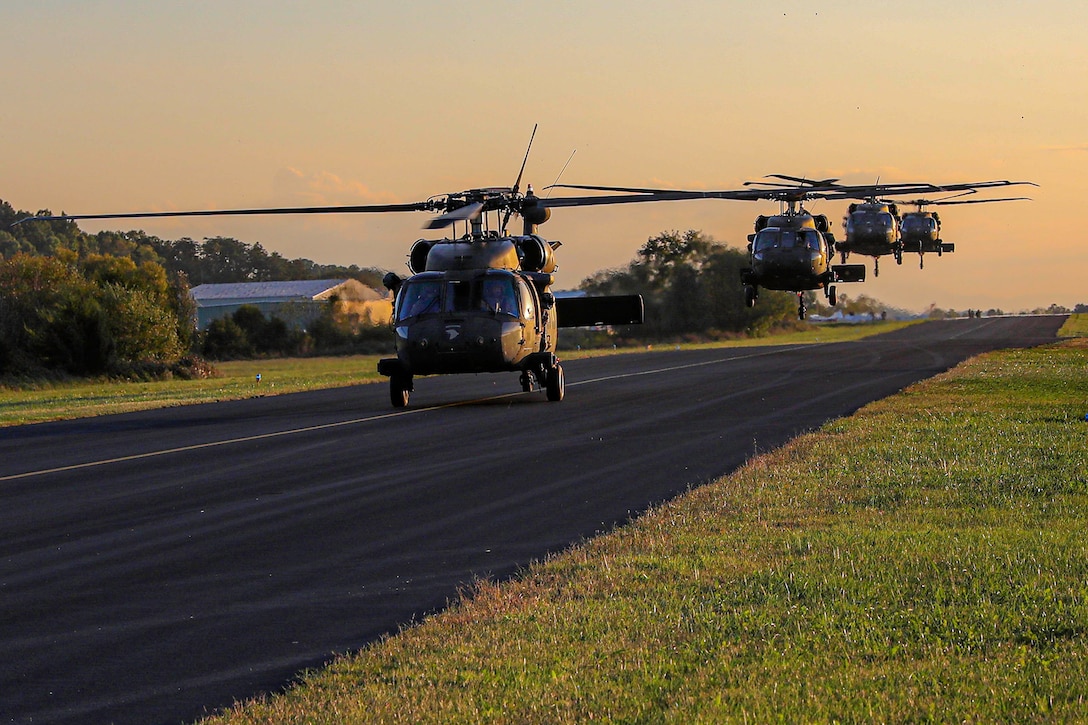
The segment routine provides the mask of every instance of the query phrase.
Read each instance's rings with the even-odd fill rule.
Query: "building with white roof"
[[[197,307],[197,327],[203,331],[213,320],[231,315],[244,305],[256,306],[266,317],[278,317],[294,328],[303,329],[318,316],[329,303],[335,301],[357,312],[361,310],[376,323],[388,319],[392,301],[388,296],[354,279],[205,284],[191,288],[191,295]]]

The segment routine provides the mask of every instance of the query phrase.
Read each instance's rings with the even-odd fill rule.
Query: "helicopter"
[[[391,271],[382,281],[394,296],[393,326],[396,356],[379,359],[377,372],[389,378],[390,401],[395,408],[407,407],[416,376],[467,373],[520,372],[519,382],[524,393],[543,389],[549,401],[561,401],[565,395],[565,374],[556,354],[559,327],[642,324],[645,310],[640,294],[557,299],[552,290],[559,241],[548,241],[535,232],[550,218],[552,208],[634,203],[666,199],[628,195],[546,198],[536,197],[530,184],[524,194],[519,188],[536,131],[535,125],[517,179],[512,187],[488,187],[438,195],[421,202],[368,205],[270,208],[36,216],[21,221],[297,214],[429,212],[440,214],[424,226],[428,229],[454,228],[454,235],[439,239],[420,239],[411,246],[408,257],[409,277],[403,278]],[[507,225],[514,214],[523,218],[522,234],[507,234]],[[465,234],[456,237],[456,224],[465,224]]]
[[[781,204],[779,213],[771,216],[759,215],[755,221],[753,234],[748,235],[749,267],[741,270],[741,281],[744,287],[745,305],[755,307],[761,286],[773,290],[793,291],[798,297],[798,318],[804,320],[807,314],[804,291],[822,289],[830,305],[837,305],[836,283],[864,282],[865,265],[831,265],[835,247],[835,239],[826,215],[809,213],[802,204],[809,199],[840,195],[842,187],[834,186],[838,179],[812,181],[781,175],[771,175],[776,178],[799,183],[783,184],[779,182],[745,182],[748,189],[728,191],[691,191],[579,185],[557,185],[565,188],[642,194],[675,200],[684,199],[711,198],[741,200],[776,200]]]
[[[902,264],[903,245],[900,236],[901,219],[896,203],[880,199],[874,195],[859,203],[851,203],[843,220],[845,239],[837,246],[844,264],[849,255],[854,252],[874,257],[874,276],[879,276],[879,257],[885,255],[893,255],[897,264]]]
[[[874,185],[865,189],[862,202],[851,203],[843,220],[845,239],[836,245],[844,265],[851,252],[874,257],[874,276],[879,276],[879,261],[881,256],[892,255],[898,265],[902,264],[904,251],[934,251],[940,254],[954,249],[941,247],[936,235],[937,219],[933,225],[920,207],[931,201],[920,199],[919,211],[901,217],[898,203],[880,197],[908,193],[928,187],[939,192],[960,191],[964,193],[975,193],[976,189],[1032,183],[1001,180],[936,186],[921,184]],[[982,200],[957,203],[980,203]]]
[[[764,189],[762,198],[778,200],[781,208],[779,214],[772,216],[759,215],[754,222],[755,233],[748,236],[749,267],[741,270],[741,281],[744,286],[745,304],[753,308],[758,298],[759,287],[796,292],[798,302],[798,319],[805,320],[807,313],[803,292],[822,288],[830,306],[837,306],[837,291],[833,283],[855,283],[865,281],[865,265],[831,265],[836,243],[829,220],[822,214],[813,215],[804,209],[803,202],[811,198],[821,198],[821,193],[813,190],[837,180],[825,180],[788,188]]]
[[[919,198],[902,202],[915,206],[917,210],[904,213],[900,224],[901,244],[903,252],[919,253],[919,268],[924,269],[924,254],[934,252],[939,256],[956,251],[954,243],[946,243],[940,238],[941,222],[938,211],[926,211],[926,206],[985,203],[1021,200],[1031,200],[1027,197],[1016,197],[981,199],[955,200],[960,197],[974,194],[977,190],[971,189],[952,196],[936,199]]]
[[[778,200],[781,206],[779,215],[756,217],[754,234],[748,236],[749,267],[741,271],[746,306],[753,307],[758,299],[759,287],[795,292],[798,297],[798,318],[804,320],[807,313],[803,292],[822,288],[831,307],[837,304],[835,283],[864,282],[865,265],[847,265],[846,260],[850,250],[875,255],[894,253],[901,264],[902,243],[899,237],[898,210],[894,203],[880,200],[879,196],[959,191],[1032,182],[988,181],[937,186],[929,183],[902,183],[867,185],[842,185],[837,178],[816,179],[772,173],[762,180],[744,182],[742,190],[705,191],[564,184],[552,185],[565,188],[623,193],[676,200],[707,198],[738,200]],[[805,210],[803,202],[812,199],[866,199],[864,204],[853,204],[846,220],[846,241],[835,241],[829,220],[822,214],[814,215]],[[878,216],[877,223],[871,228],[852,224],[855,212]],[[832,265],[830,261],[837,250],[842,256],[842,265]]]

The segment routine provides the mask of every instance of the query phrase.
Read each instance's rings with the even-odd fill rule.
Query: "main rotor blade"
[[[1033,200],[1028,197],[1011,197],[1009,198],[977,199],[953,201],[952,200],[931,202],[934,205],[949,205],[972,204],[1021,200]]]
[[[780,190],[754,190],[750,189],[734,190],[710,190],[706,191],[650,188],[617,187],[607,186],[563,184],[555,184],[545,188],[564,188],[618,192],[632,195],[629,201],[687,200],[705,198],[710,198],[736,200],[756,200],[764,198],[771,198],[767,195],[780,193]],[[602,203],[626,203],[620,199],[627,199],[627,197],[579,197],[587,204],[592,203],[588,200],[603,198],[616,200]],[[642,198],[651,196],[655,198],[650,199]]]
[[[435,208],[429,201],[400,204],[360,205],[312,207],[262,208],[244,209],[174,211],[160,212],[141,212],[98,214],[64,214],[48,216],[33,216],[19,220],[16,224],[31,221],[127,219],[175,217],[239,216],[305,214],[345,213],[374,213],[420,211],[427,211]]]
[[[966,189],[976,189],[1000,187],[1018,185],[1025,185],[1038,186],[1038,184],[1028,181],[991,180],[993,181],[975,182],[969,182],[954,184],[941,184],[938,188],[942,191],[958,191]]]
[[[560,197],[541,198],[537,203],[540,207],[552,208],[640,203],[663,201],[682,201],[703,198],[702,192],[658,192],[654,193],[628,194],[604,196]]]
[[[782,174],[769,174],[764,178],[776,178],[788,181],[796,182],[800,184],[819,187],[833,186],[840,180],[837,178],[831,178],[820,180],[814,180]],[[770,182],[749,182],[752,183],[772,183]]]
[[[469,220],[478,218],[484,209],[484,204],[481,202],[474,202],[452,210],[432,219],[424,228],[431,229],[441,229],[452,225],[456,222]]]
[[[737,190],[715,190],[701,191],[589,185],[562,184],[552,185],[555,187],[601,191],[609,191],[643,195],[664,195],[673,200],[686,199],[709,198],[732,200],[761,200],[800,201],[817,198],[824,199],[866,198],[877,194],[878,189],[892,194],[917,193],[940,191],[938,187],[927,184],[910,183],[875,186],[845,186],[834,184],[824,187],[778,185],[773,182],[753,182],[758,183],[774,184],[773,188],[749,188]]]
[[[602,191],[608,191],[626,193],[641,193],[645,194],[683,192],[678,190],[647,188],[617,187],[611,186],[586,185],[570,184],[560,184],[556,183],[546,187],[544,189],[561,188]]]

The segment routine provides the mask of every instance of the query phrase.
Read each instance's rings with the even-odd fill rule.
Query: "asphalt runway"
[[[1063,317],[1014,317],[932,322],[859,342],[805,346],[655,352],[566,361],[566,400],[549,404],[543,392],[520,394],[516,374],[419,378],[409,409],[393,411],[384,383],[0,430],[0,721],[25,723],[184,722],[258,693],[281,690],[303,668],[320,666],[336,652],[348,652],[442,607],[476,577],[506,578],[528,563],[625,522],[650,506],[729,472],[752,456],[984,351],[1052,342]]]

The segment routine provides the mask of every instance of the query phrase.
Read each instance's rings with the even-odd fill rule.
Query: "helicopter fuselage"
[[[901,238],[903,251],[920,253],[941,251],[940,228],[940,221],[938,216],[931,212],[909,212],[903,215],[901,226]]]
[[[894,205],[882,204],[878,202],[865,202],[865,204],[851,204],[849,212],[842,222],[846,237],[839,245],[839,249],[872,257],[893,254],[899,245],[900,223],[899,212]]]
[[[749,236],[749,267],[741,270],[746,306],[753,307],[757,301],[759,286],[774,290],[795,292],[798,296],[798,317],[805,320],[806,308],[802,292],[822,288],[831,306],[836,306],[837,298],[834,282],[862,282],[865,277],[864,265],[846,265],[832,266],[831,261],[835,248],[835,241],[827,218],[822,215],[812,216],[802,209],[796,210],[791,208],[789,212],[771,217],[759,216],[755,224],[756,233]]]
[[[829,254],[827,243],[814,228],[789,229],[778,226],[769,226],[756,234],[752,242],[751,267],[747,272],[745,282],[765,287],[769,290],[815,290],[830,281]]]
[[[898,211],[894,204],[875,202],[864,202],[850,205],[848,214],[844,217],[845,240],[837,245],[838,250],[845,253],[855,253],[875,257],[894,254],[901,250]]]
[[[870,200],[862,203],[851,203],[844,218],[845,240],[835,246],[844,264],[851,253],[856,253],[874,258],[874,275],[879,275],[879,257],[887,255],[893,255],[897,264],[902,264],[903,249],[900,234],[900,218],[896,204]]]
[[[556,317],[543,307],[537,287],[526,274],[507,270],[487,270],[429,271],[412,276],[402,284],[397,296],[394,317],[396,352],[401,371],[407,374],[476,373],[522,370],[533,353],[555,353]]]
[[[395,295],[393,322],[397,359],[383,361],[384,371],[393,371],[405,376],[450,373],[475,373],[523,370],[538,363],[533,354],[554,354],[557,328],[550,288],[555,265],[550,244],[538,236],[502,237],[493,234],[460,239],[420,240],[411,248],[409,266],[417,274],[393,284]]]
[[[756,223],[757,231],[750,239],[749,268],[742,271],[742,283],[774,290],[801,291],[821,288],[833,279],[830,264],[831,252],[829,234],[818,230],[816,220],[807,214],[794,214],[759,218]]]

